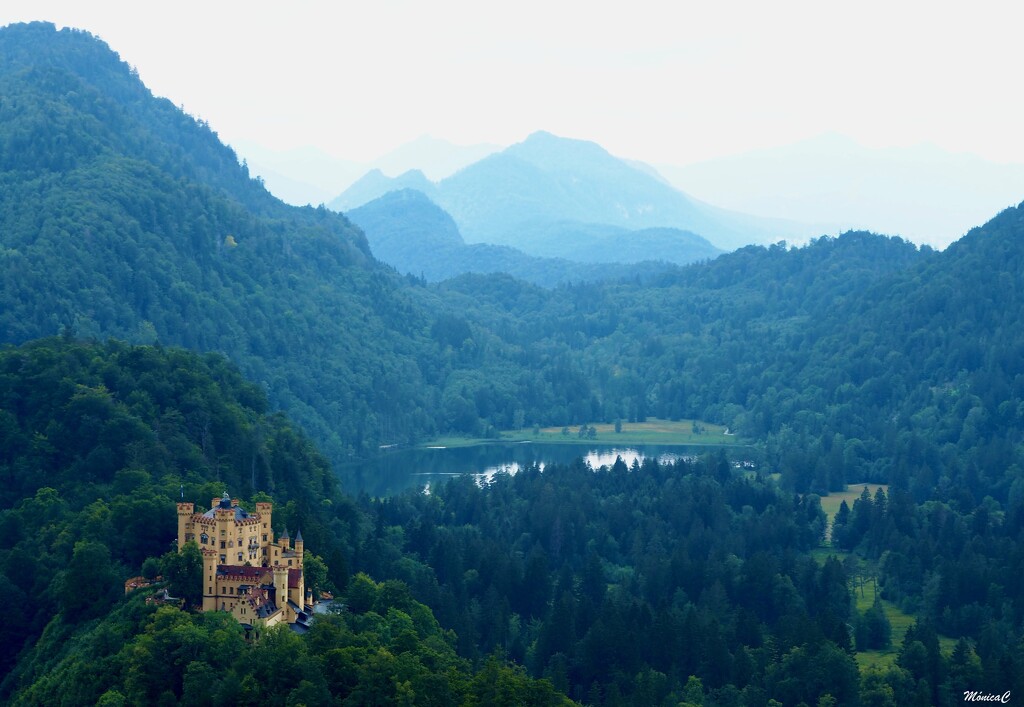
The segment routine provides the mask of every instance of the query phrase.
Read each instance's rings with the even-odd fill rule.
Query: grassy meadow
[[[745,446],[745,441],[728,432],[726,427],[697,420],[684,419],[675,421],[650,418],[644,422],[633,423],[623,421],[619,432],[615,432],[615,425],[611,423],[597,423],[586,426],[594,428],[596,436],[579,435],[579,426],[565,428],[561,427],[524,428],[520,430],[503,430],[497,438],[441,437],[419,445],[423,447],[458,447],[497,442],[532,442],[550,444],[565,444],[586,445],[595,444],[727,446]]]
[[[885,669],[894,663],[901,647],[908,627],[915,622],[915,617],[904,612],[891,602],[881,598],[883,609],[891,627],[891,645],[885,649],[856,652],[856,659],[861,670],[872,668]],[[846,491],[833,493],[821,498],[821,505],[828,517],[830,531],[832,521],[844,499],[851,508],[855,499],[860,497],[865,487],[873,497],[879,487],[888,494],[890,488],[885,484],[869,484],[860,483],[849,485]],[[856,611],[861,614],[873,605],[878,588],[877,583],[873,576],[861,581],[851,576],[851,591],[854,597]],[[812,554],[818,562],[823,563],[827,557],[834,555],[845,562],[852,553],[835,549],[828,545],[828,534],[825,545],[814,550]],[[953,639],[940,636],[941,651],[948,656],[956,643]]]

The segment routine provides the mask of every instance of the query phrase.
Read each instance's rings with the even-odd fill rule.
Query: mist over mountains
[[[879,268],[888,261],[933,260],[933,253],[900,247],[898,258],[870,237],[837,239],[845,247],[797,249],[748,247],[672,277],[639,268],[642,278],[593,290],[535,290],[510,278],[463,278],[441,289],[425,288],[396,277],[375,260],[365,236],[345,218],[328,210],[290,207],[269,195],[207,127],[153,96],[107,47],[87,34],[32,25],[4,32],[2,126],[4,285],[0,333],[14,343],[63,331],[232,352],[245,374],[267,386],[273,403],[291,411],[337,459],[394,440],[406,441],[449,429],[473,433],[509,426],[517,407],[538,423],[573,424],[628,415],[639,408],[666,417],[690,415],[720,420],[757,436],[777,430],[786,414],[757,417],[757,386],[730,387],[709,373],[705,344],[715,350],[713,369],[737,372],[740,361],[724,354],[721,327],[750,342],[755,332],[779,331],[743,354],[743,370],[754,371],[766,357],[784,356],[803,319],[836,329],[819,340],[860,336],[903,314],[864,319],[861,308],[901,310],[909,286]],[[495,154],[437,185],[440,190],[508,178],[507,193],[529,195],[543,214],[579,216],[587,206],[632,224],[652,213],[638,196],[613,208],[594,199],[607,174],[628,174],[645,196],[653,180],[665,191],[664,211],[704,213],[668,187],[610,156],[598,146],[540,134],[508,153]],[[415,218],[395,220],[387,208],[362,212],[366,224],[393,221],[398,245],[422,238],[429,249],[472,247],[458,242],[457,221],[417,196],[399,199]],[[538,265],[506,250],[490,250],[507,270]],[[569,197],[563,207],[530,182],[531,177]],[[495,197],[481,205],[514,218],[515,210]],[[799,299],[806,279],[822,283],[810,302]],[[558,165],[591,164],[588,181]],[[491,309],[476,306],[497,295],[486,290],[500,282],[501,297]],[[938,261],[952,268],[962,250],[956,247]],[[589,240],[611,226],[583,224]],[[603,374],[615,359],[630,375]],[[629,232],[656,238],[681,236],[654,230]],[[690,354],[653,363],[682,345]],[[634,351],[630,341],[662,341]],[[799,368],[787,384],[800,392]],[[984,269],[1005,272],[1007,258]],[[659,314],[634,304],[656,301]],[[933,272],[917,289],[944,278]],[[566,265],[557,278],[577,279]],[[986,243],[983,228],[968,240]],[[987,280],[1020,279],[1009,272]]]
[[[397,175],[412,170],[422,171],[432,179],[438,180],[502,148],[495,145],[482,144],[465,146],[424,135],[375,158],[370,163],[336,157],[313,147],[305,147],[282,151],[271,150],[250,141],[236,141],[232,145],[246,160],[252,174],[261,177],[269,191],[287,203],[299,206],[310,204],[315,205],[329,202],[351,186],[364,175],[376,171]]]
[[[901,148],[869,148],[839,134],[825,134],[797,143],[688,164],[622,162],[682,192],[697,203],[712,204],[729,211],[751,235],[750,242],[775,242],[756,235],[768,219],[782,219],[768,231],[797,244],[825,233],[835,234],[852,228],[900,236],[941,248],[1002,208],[1014,204],[1024,184],[1024,166],[987,161],[971,155],[952,153],[927,144]],[[464,148],[425,136],[375,161],[373,167],[335,160],[332,177],[321,171],[324,155],[307,154],[308,163],[301,166],[299,158],[290,163],[284,154],[268,161],[282,168],[267,183],[272,192],[294,203],[331,203],[332,208],[343,211],[359,206],[391,189],[417,188],[442,205],[442,198],[428,182],[437,182],[501,149],[487,144]],[[318,185],[297,195],[292,185],[298,173],[319,174]],[[242,152],[268,153],[254,145],[245,145]],[[421,180],[405,172],[425,171]],[[692,225],[686,229],[707,235]]]
[[[659,171],[676,187],[724,207],[765,216],[790,218],[806,222],[833,224],[829,231],[863,229],[900,236],[937,247],[944,247],[996,212],[1019,201],[1024,189],[1024,165],[994,163],[972,155],[951,153],[927,144],[903,148],[870,149],[837,134],[827,134],[797,143],[683,166],[658,164]]]
[[[87,33],[36,23],[0,29],[0,344],[0,479],[0,591],[18,611],[3,626],[1,691],[26,703],[167,703],[216,700],[301,704],[489,700],[501,693],[513,704],[565,704],[571,694],[592,704],[957,704],[966,689],[1024,691],[1024,273],[1024,204],[1002,210],[942,251],[862,230],[811,239],[805,246],[747,245],[690,266],[636,264],[625,277],[583,282],[570,268],[611,269],[607,263],[566,264],[471,240],[487,235],[553,249],[568,247],[573,229],[625,259],[635,237],[641,254],[679,242],[698,247],[709,228],[725,239],[773,226],[703,205],[593,145],[541,133],[437,182],[412,172],[407,178],[434,192],[390,191],[348,213],[290,206],[270,194],[209,127],[152,94],[106,44]],[[167,545],[179,493],[208,498],[230,482],[254,499],[274,493],[282,516],[327,553],[348,610],[303,637],[281,630],[248,645],[234,619],[123,598],[123,580]],[[756,469],[737,468],[724,450],[669,464],[530,468],[483,485],[468,477],[427,493],[355,501],[341,493],[331,469],[352,458],[450,435],[491,440],[522,426],[582,427],[652,419],[712,421],[747,441]],[[425,262],[492,259],[501,272],[405,275],[377,260],[374,249]],[[831,538],[821,498],[855,482],[887,485],[835,511]],[[887,612],[909,625],[881,669],[856,662],[886,640]],[[856,599],[869,583],[878,601],[860,608]],[[525,280],[548,267],[555,287]]]
[[[720,252],[701,238],[673,229],[654,229],[626,234],[623,229],[607,226],[605,234],[584,233],[579,240],[573,241],[572,224],[562,227],[556,224],[548,252],[541,256],[528,254],[512,247],[485,243],[466,244],[453,219],[419,190],[412,189],[393,191],[347,213],[347,217],[365,233],[371,250],[376,257],[401,272],[436,282],[467,273],[504,273],[534,284],[549,287],[563,283],[621,279],[641,274],[648,275],[665,270],[672,263],[682,264],[717,256]]]
[[[471,164],[435,184],[413,170],[390,179],[380,172],[370,172],[327,206],[341,211],[354,208],[393,189],[418,188],[453,216],[467,242],[482,242],[511,246],[539,256],[552,252],[544,246],[559,239],[558,230],[575,232],[580,244],[586,243],[586,233],[598,238],[603,228],[611,226],[628,232],[651,228],[672,228],[700,235],[722,251],[753,243],[765,243],[792,238],[805,239],[816,234],[813,227],[780,220],[773,221],[725,211],[695,200],[673,188],[649,169],[642,169],[614,157],[595,143],[563,138],[539,131],[520,143]],[[688,262],[707,256],[703,253],[691,257]]]

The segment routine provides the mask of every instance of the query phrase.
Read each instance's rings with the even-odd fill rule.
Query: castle
[[[194,503],[177,503],[179,552],[189,540],[197,543],[203,556],[203,611],[221,610],[230,612],[247,630],[269,627],[279,623],[286,623],[299,632],[307,630],[313,611],[313,595],[305,586],[302,566],[304,544],[299,530],[293,544],[286,529],[276,542],[271,524],[272,503],[258,502],[254,513],[249,513],[225,492],[222,498],[212,498],[209,511],[194,513]]]

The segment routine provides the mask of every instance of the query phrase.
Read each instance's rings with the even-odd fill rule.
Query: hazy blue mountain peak
[[[619,159],[594,142],[557,136],[549,131],[536,131],[521,142],[476,161],[439,182],[432,182],[416,169],[391,179],[378,170],[370,171],[329,205],[333,209],[346,211],[363,205],[391,191],[404,188],[418,189],[453,216],[467,242],[509,245],[539,255],[547,255],[533,250],[540,241],[574,241],[580,247],[602,235],[607,228],[633,231],[658,227],[673,228],[707,237],[716,247],[727,250],[753,242],[773,242],[780,239],[809,235],[795,224],[762,221],[742,214],[730,213],[696,201],[674,187],[651,166]],[[702,244],[699,255],[681,257],[656,250],[670,242],[674,253],[680,241],[646,238],[647,258],[689,262],[710,255]]]
[[[598,144],[590,141],[560,137],[545,131],[537,131],[528,136],[523,142],[510,146],[502,154],[513,155],[545,170],[560,171],[566,169],[576,171],[583,167],[594,166],[599,164],[606,167],[614,163],[623,164]]]
[[[339,211],[347,211],[364,205],[390,192],[405,189],[412,189],[432,197],[436,191],[436,185],[426,177],[420,169],[411,169],[404,172],[395,177],[389,177],[378,168],[373,168],[366,173],[327,206],[332,209]]]

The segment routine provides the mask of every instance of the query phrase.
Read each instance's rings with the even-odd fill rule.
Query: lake
[[[354,495],[364,491],[371,496],[382,497],[400,493],[411,488],[423,489],[437,484],[452,476],[467,474],[490,476],[501,471],[515,472],[533,464],[566,464],[582,456],[594,469],[604,465],[611,466],[619,455],[627,465],[652,457],[661,461],[675,461],[681,457],[702,455],[716,448],[705,446],[662,445],[618,445],[606,444],[576,445],[537,443],[506,443],[496,442],[467,447],[406,449],[387,452],[375,458],[341,466],[338,471],[344,490]]]

